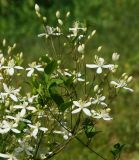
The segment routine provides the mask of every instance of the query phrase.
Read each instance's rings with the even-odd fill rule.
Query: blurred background
[[[5,37],[10,44],[17,42],[17,48],[22,51],[29,61],[40,57],[45,51],[40,39],[36,35],[42,32],[41,23],[37,17],[34,10],[34,5],[36,2],[40,6],[42,11],[52,25],[55,23],[55,11],[60,10],[64,14],[68,11],[72,12],[68,23],[71,24],[74,20],[78,20],[84,22],[93,30],[97,30],[97,33],[91,45],[97,47],[103,45],[103,54],[110,57],[113,52],[118,52],[120,55],[120,68],[121,72],[125,71],[134,76],[133,87],[135,91],[133,94],[125,93],[114,102],[113,101],[112,115],[114,119],[112,122],[100,122],[99,129],[103,131],[93,143],[96,150],[101,153],[105,153],[109,152],[110,148],[114,143],[119,142],[126,145],[120,160],[139,160],[139,102],[138,98],[139,94],[139,27],[139,0],[68,0],[0,0],[0,38],[1,42]],[[100,159],[96,156],[95,156],[75,141],[74,143],[68,146],[64,153],[58,155],[54,160],[72,160],[76,159],[80,160],[84,160]]]

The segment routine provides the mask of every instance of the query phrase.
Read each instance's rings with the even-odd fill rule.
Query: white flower
[[[103,101],[105,100],[105,96],[97,95],[95,100],[95,98],[92,98],[91,103],[94,104],[101,104],[102,106],[106,106],[108,105],[104,102]]]
[[[101,118],[108,121],[112,119],[109,115],[110,114],[106,111],[108,110],[101,110],[98,112],[94,111],[96,110],[91,110],[91,111],[93,115],[92,114],[93,118],[100,119]]]
[[[71,34],[67,36],[68,38],[75,37],[77,36],[79,31],[83,31],[84,32],[88,29],[85,27],[79,27],[80,23],[79,25],[79,22],[76,22],[74,23],[72,28],[69,28],[69,31],[72,32]],[[82,40],[80,39],[84,37],[84,36],[85,35],[81,34],[78,36],[78,40]]]
[[[21,113],[19,113],[15,115],[15,117],[8,115],[7,114],[6,118],[14,120],[16,124],[17,123],[18,125],[19,121],[28,122],[26,123],[31,123],[31,121],[27,119],[25,119],[21,117]]]
[[[77,106],[78,108],[72,111],[72,115],[73,114],[83,111],[87,116],[91,116],[91,112],[90,111],[87,107],[91,105],[91,102],[85,102],[81,100],[77,101],[73,101],[74,106]]]
[[[1,93],[2,98],[7,97],[5,96],[9,96],[13,101],[17,102],[18,100],[17,96],[15,95],[18,95],[20,90],[20,88],[16,89],[15,89],[11,87],[7,88],[9,87],[4,83],[3,82],[3,87],[5,92],[3,93]]]
[[[42,68],[42,65],[36,65],[36,62],[31,63],[33,64],[29,64],[30,68],[26,68],[26,70],[30,72],[27,73],[27,77],[31,77],[35,70],[43,72],[44,70],[44,68]]]
[[[75,82],[76,80],[82,82],[84,82],[86,80],[82,78],[82,74],[80,73],[73,73],[75,74],[74,77]]]
[[[14,74],[14,69],[21,69],[19,70],[24,69],[23,67],[19,66],[15,66],[15,63],[13,59],[8,62],[8,66],[4,66],[1,68],[5,68],[8,74],[11,76]]]
[[[27,99],[29,103],[33,103],[34,99],[38,98],[38,95],[36,95],[30,96],[29,93],[27,96],[29,97]]]
[[[123,79],[120,80],[116,82],[115,81],[111,81],[111,84],[115,86],[115,88],[122,88],[126,90],[130,90],[128,91],[133,92],[134,90],[130,88],[126,87],[127,85],[126,81]]]
[[[15,133],[19,133],[21,132],[17,129],[15,128],[19,125],[17,123],[9,122],[5,120],[3,121],[2,122],[2,128],[1,126],[2,132],[1,133],[3,134],[8,132],[11,131]]]
[[[36,108],[32,106],[28,106],[28,102],[22,102],[24,103],[20,105],[16,105],[12,108],[17,109],[21,109],[21,111],[20,116],[23,117],[25,116],[27,110],[29,110],[35,112],[36,110]]]
[[[37,36],[39,37],[43,37],[43,36],[47,37],[52,36],[58,36],[62,35],[62,34],[58,28],[54,28],[49,26],[46,26],[46,32],[48,33],[42,33]]]
[[[33,147],[29,146],[26,140],[23,140],[23,142],[20,138],[18,141],[19,145],[19,147],[17,148],[15,148],[15,152],[17,153],[24,152],[28,155],[31,156],[32,155],[31,151],[32,153],[34,151]]]
[[[45,133],[48,129],[44,127],[40,127],[41,124],[38,122],[34,125],[29,124],[27,125],[33,129],[33,131],[31,135],[32,136],[36,139],[37,139],[37,135],[39,131],[40,130],[44,132]]]
[[[102,73],[102,69],[105,68],[111,69],[114,65],[112,64],[105,65],[104,63],[104,59],[100,57],[97,57],[96,55],[95,60],[95,64],[86,64],[86,67],[89,68],[95,68],[97,73],[97,74],[101,74]]]
[[[0,157],[1,157],[8,160],[19,160],[12,154],[7,154],[9,153],[6,154],[0,153]]]

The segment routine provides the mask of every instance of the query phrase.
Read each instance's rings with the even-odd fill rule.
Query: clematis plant
[[[8,45],[6,40],[4,38],[0,51],[0,112],[0,158],[12,160],[23,160],[27,159],[32,160],[47,160],[54,157],[59,153],[63,151],[65,147],[75,139],[81,143],[101,159],[106,160],[111,160],[104,157],[107,155],[102,155],[93,149],[92,140],[96,138],[95,134],[99,134],[96,121],[103,120],[105,124],[113,119],[111,114],[112,102],[121,93],[123,89],[127,91],[133,91],[132,89],[126,86],[131,82],[132,77],[122,73],[120,80],[117,75],[118,67],[116,63],[119,58],[119,54],[116,53],[112,54],[113,65],[109,60],[104,60],[100,54],[102,47],[98,48],[99,55],[94,55],[88,58],[90,62],[87,61],[86,53],[87,43],[91,41],[97,30],[90,31],[85,24],[78,22],[74,22],[68,29],[64,25],[70,15],[69,11],[63,19],[59,11],[56,12],[56,26],[50,26],[45,16],[42,16],[40,7],[36,4],[35,7],[35,11],[39,19],[43,21],[44,32],[39,34],[38,37],[44,39],[50,46],[47,50],[48,54],[44,55],[38,60],[35,62],[29,62],[29,67],[24,65],[23,52],[16,54],[15,49],[16,45],[10,46]],[[121,149],[114,156],[113,160],[119,157]]]

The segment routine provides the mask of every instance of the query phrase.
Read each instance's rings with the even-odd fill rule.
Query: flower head
[[[97,74],[101,74],[102,73],[102,69],[105,68],[111,69],[114,65],[113,64],[109,64],[107,65],[103,62],[105,62],[103,58],[99,57],[96,56],[95,59],[95,64],[86,64],[87,69],[88,68],[92,68],[96,69]]]
[[[72,115],[73,114],[83,111],[87,116],[91,116],[91,112],[90,111],[87,107],[89,107],[91,104],[91,102],[85,102],[81,100],[77,101],[73,101],[74,106],[78,107],[78,108],[72,111]]]

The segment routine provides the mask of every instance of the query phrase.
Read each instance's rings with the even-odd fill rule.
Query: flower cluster
[[[53,27],[49,26],[46,18],[41,15],[39,6],[36,3],[35,10],[38,17],[43,20],[45,31],[37,36],[45,38],[51,45],[49,55],[44,55],[39,59],[39,63],[35,62],[31,62],[27,67],[22,64],[23,60],[23,54],[14,54],[14,49],[16,45],[6,47],[6,41],[4,38],[0,56],[0,120],[0,158],[12,160],[35,159],[47,159],[53,157],[67,145],[73,138],[77,138],[79,140],[78,134],[86,135],[89,140],[94,137],[89,135],[90,131],[87,126],[91,124],[85,121],[94,122],[100,119],[107,121],[111,121],[112,117],[110,114],[111,106],[111,102],[122,89],[133,92],[133,90],[128,87],[128,83],[132,80],[132,76],[128,76],[125,72],[120,79],[115,78],[118,67],[116,62],[119,58],[119,54],[115,53],[112,54],[112,59],[113,63],[109,63],[109,61],[104,59],[100,54],[102,47],[98,47],[99,56],[95,55],[91,58],[89,57],[91,62],[89,64],[85,55],[87,42],[95,35],[96,31],[94,30],[89,34],[88,28],[83,24],[79,22],[74,22],[72,26],[65,31],[64,22],[61,17],[61,13],[57,10],[56,14],[57,26]],[[60,47],[64,47],[59,51],[57,51],[55,43],[57,39],[53,40],[56,36]],[[62,54],[61,51],[67,47],[66,54]],[[65,16],[66,21],[70,15],[69,11]],[[91,129],[94,129],[94,125],[90,125]],[[64,61],[66,55],[68,58]]]

